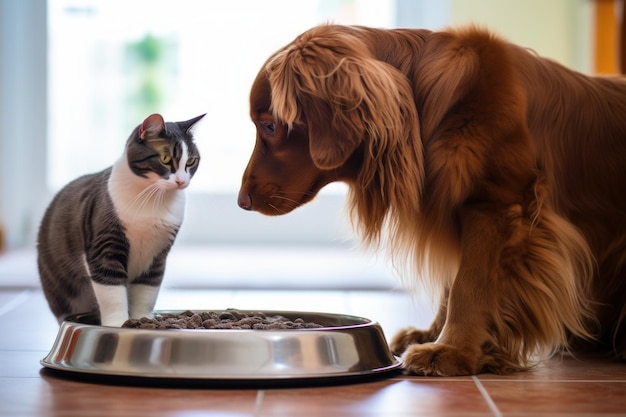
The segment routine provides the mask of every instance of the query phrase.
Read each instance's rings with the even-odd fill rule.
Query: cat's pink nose
[[[238,205],[243,209],[248,210],[252,210],[252,201],[250,195],[246,193],[239,193],[238,198]]]

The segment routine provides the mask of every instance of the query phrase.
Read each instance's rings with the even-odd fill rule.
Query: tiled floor
[[[193,387],[158,387],[119,385],[60,377],[43,369],[39,362],[53,344],[57,326],[39,289],[4,289],[0,293],[0,417],[35,416],[173,416],[180,417],[221,416],[225,417],[262,416],[306,417],[379,416],[520,416],[533,415],[556,416],[626,416],[626,364],[596,359],[555,359],[534,371],[506,376],[484,375],[456,378],[427,378],[398,375],[369,382],[314,387],[245,389]],[[360,315],[380,321],[388,337],[398,328],[413,323],[427,325],[432,315],[429,309],[421,310],[413,305],[405,295],[390,291],[291,291],[165,290],[158,301],[157,309],[220,309],[231,307],[246,309],[312,310]]]

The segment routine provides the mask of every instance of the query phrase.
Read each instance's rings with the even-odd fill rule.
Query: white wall
[[[591,60],[592,8],[592,1],[586,0],[450,0],[451,24],[458,25],[473,23],[484,25],[512,42],[532,49],[543,56],[549,57],[571,68],[587,73],[591,72],[592,64]]]

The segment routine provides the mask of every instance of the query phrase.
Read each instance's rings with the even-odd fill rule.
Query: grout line
[[[480,381],[476,376],[472,376],[473,381],[474,381],[476,386],[486,402],[488,406],[493,413],[494,416],[499,417],[503,416],[483,385]]]
[[[259,417],[261,412],[262,404],[264,397],[264,390],[259,390],[256,397],[254,409],[254,417]]]
[[[24,290],[15,297],[11,299],[8,303],[0,307],[0,316],[2,316],[26,301],[30,296],[31,290]]]

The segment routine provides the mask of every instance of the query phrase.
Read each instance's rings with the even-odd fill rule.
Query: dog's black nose
[[[246,193],[239,193],[238,198],[238,205],[243,209],[248,210],[252,210],[252,201],[250,195]]]

